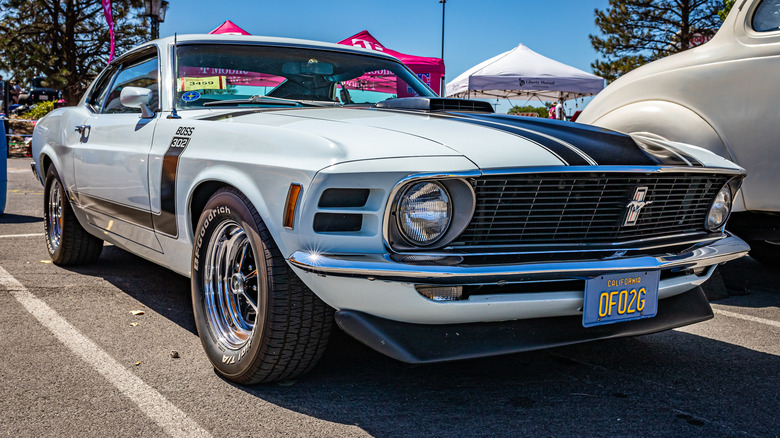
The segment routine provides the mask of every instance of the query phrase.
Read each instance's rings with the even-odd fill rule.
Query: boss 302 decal
[[[176,181],[179,158],[186,148],[194,131],[195,127],[179,127],[176,132],[168,148],[163,157],[160,188],[161,210],[160,215],[153,215],[154,228],[159,232],[174,237],[178,237],[178,229],[176,221]]]

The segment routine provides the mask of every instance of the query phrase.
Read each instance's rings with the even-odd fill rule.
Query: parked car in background
[[[30,90],[26,93],[20,94],[19,105],[33,105],[40,102],[51,101],[57,102],[61,97],[61,92],[58,90],[50,87],[47,78],[40,76],[38,76],[33,78]]]
[[[205,352],[217,371],[232,381],[247,384],[292,378],[312,368],[323,352],[334,320],[343,330],[377,351],[409,363],[424,363],[530,350],[591,340],[651,333],[710,319],[713,313],[700,287],[719,263],[743,256],[750,248],[724,228],[745,170],[706,150],[565,122],[494,114],[487,102],[439,98],[397,59],[377,51],[311,41],[228,35],[192,35],[152,41],[116,58],[96,79],[77,106],[54,110],[38,122],[33,136],[33,170],[44,186],[45,241],[52,260],[60,265],[96,262],[106,241],[191,278],[194,317]],[[402,92],[420,97],[395,98]]]
[[[748,241],[752,248],[751,255],[762,262],[778,266],[780,262],[780,152],[777,120],[780,108],[777,78],[780,74],[780,0],[748,0],[737,1],[718,33],[706,44],[643,66],[618,79],[595,97],[579,116],[578,121],[629,133],[639,133],[659,139],[688,143],[702,147],[729,159],[747,169],[748,175],[736,200],[730,229]]]

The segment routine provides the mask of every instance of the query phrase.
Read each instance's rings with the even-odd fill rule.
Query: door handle
[[[81,134],[83,134],[85,131],[90,129],[92,127],[89,125],[76,125],[75,127],[75,131]]]

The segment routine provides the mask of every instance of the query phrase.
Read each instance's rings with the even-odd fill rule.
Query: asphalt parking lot
[[[618,436],[779,436],[780,430],[780,273],[745,257],[720,268],[729,296],[713,302],[715,319],[694,326],[639,338],[612,340],[522,354],[413,368],[380,355],[337,332],[323,360],[313,372],[294,381],[246,388],[235,386],[216,375],[203,353],[192,316],[189,280],[109,245],[96,265],[64,269],[50,263],[43,239],[42,189],[30,171],[28,158],[9,159],[8,204],[0,222],[0,435],[8,436],[197,436]]]

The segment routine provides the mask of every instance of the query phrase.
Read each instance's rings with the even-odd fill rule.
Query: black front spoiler
[[[535,350],[589,341],[654,333],[711,319],[714,314],[700,286],[687,292],[659,301],[657,315],[651,318],[588,328],[582,327],[582,316],[573,316],[519,320],[499,322],[437,325],[414,324],[388,320],[356,311],[342,310],[336,312],[336,321],[343,330],[363,343],[377,351],[400,361],[419,364],[465,359]]]

